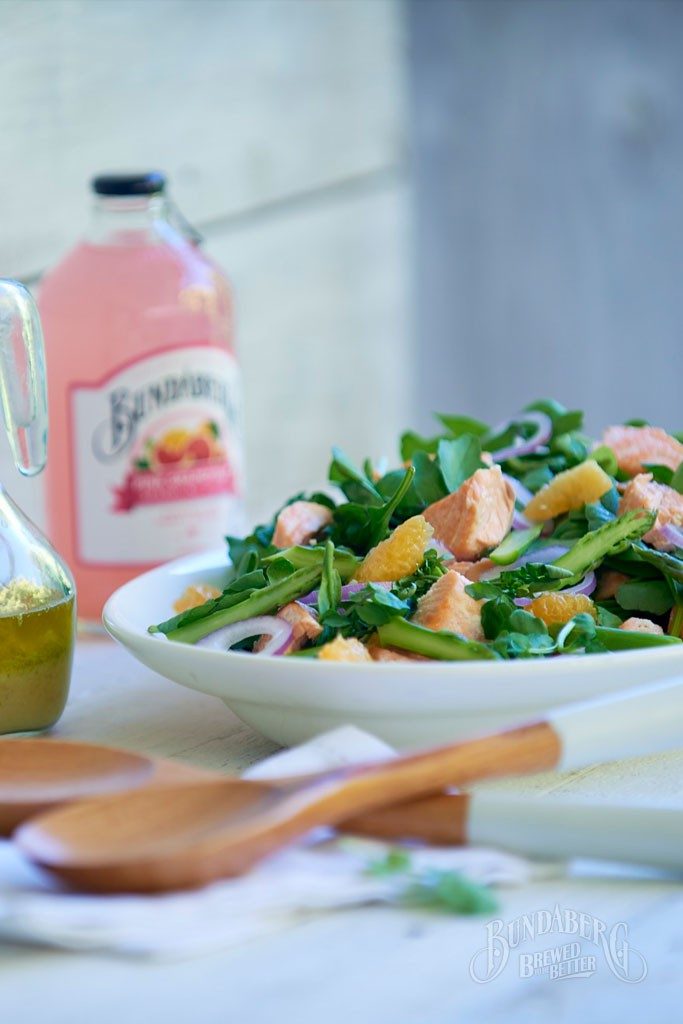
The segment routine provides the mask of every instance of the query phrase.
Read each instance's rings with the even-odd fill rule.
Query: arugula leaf
[[[425,503],[421,498],[416,489],[415,484],[417,477],[417,472],[410,487],[395,510],[394,515],[402,520],[421,513],[424,509]],[[386,473],[381,479],[377,481],[376,486],[384,502],[388,501],[393,495],[404,479],[405,475],[405,469],[398,469]]]
[[[485,436],[490,429],[488,425],[476,419],[462,415],[436,414],[437,418],[443,425],[446,429],[451,437],[456,438],[464,434],[470,434],[479,437]]]
[[[402,901],[405,905],[465,915],[484,914],[492,914],[498,909],[498,903],[493,894],[481,884],[472,881],[456,871],[432,868],[424,870],[411,880],[411,884],[404,894]]]
[[[405,875],[406,889],[397,892],[397,898],[405,905],[459,914],[491,914],[498,909],[497,901],[489,889],[470,880],[458,872],[430,867],[416,868],[408,851],[400,848],[391,848],[383,858],[370,862],[364,871],[368,876],[378,878],[400,878]]]
[[[510,597],[532,596],[539,591],[555,589],[575,579],[575,574],[555,564],[528,563],[516,569],[503,572],[493,580],[473,583],[465,588],[467,593],[476,599],[485,599],[503,596]]]
[[[365,505],[370,504],[380,504],[382,499],[373,482],[365,474],[362,470],[358,469],[340,448],[333,446],[332,451],[333,459],[328,472],[328,478],[330,482],[336,484],[350,501]]]
[[[365,874],[371,877],[384,877],[402,873],[408,871],[412,866],[412,860],[410,855],[406,849],[398,848],[391,848],[383,858],[372,861],[365,867]]]
[[[442,556],[434,549],[428,549],[421,564],[414,573],[393,583],[392,590],[399,598],[406,601],[411,600],[415,602],[428,591],[431,587],[447,570]]]
[[[342,544],[363,555],[387,536],[393,514],[401,503],[411,488],[416,471],[412,466],[407,468],[400,483],[391,497],[385,502],[378,505],[363,505],[352,502],[337,506],[333,514],[332,538],[335,544]]]
[[[228,547],[228,551],[235,575],[239,576],[245,571],[247,565],[257,566],[263,556],[271,554],[277,550],[271,543],[274,530],[274,519],[271,524],[257,526],[252,534],[244,538],[236,537],[229,535],[225,537]]]
[[[523,410],[541,412],[549,417],[553,425],[553,433],[558,434],[581,429],[583,425],[583,412],[576,410],[569,410],[561,403],[553,399],[540,399],[526,405]]]
[[[616,600],[620,607],[628,611],[640,611],[655,615],[662,615],[671,609],[674,603],[674,597],[670,588],[664,580],[630,580],[619,587],[616,593]]]
[[[509,598],[499,597],[485,603],[482,610],[482,625],[487,638],[493,639],[493,648],[502,658],[516,658],[540,656],[552,653],[555,647],[554,640],[549,635],[545,623],[532,614],[515,606]]]
[[[414,486],[418,496],[425,507],[443,498],[449,493],[438,460],[430,458],[426,452],[417,452],[413,458],[413,465],[415,469],[415,475]]]
[[[493,642],[493,649],[503,658],[511,659],[540,656],[545,656],[553,652],[555,648],[555,641],[546,633],[524,633],[513,631],[506,631],[499,634]]]
[[[682,461],[673,475],[670,484],[678,493],[683,494],[683,463]]]
[[[417,452],[421,452],[435,455],[441,436],[426,438],[412,431],[407,431],[401,436],[400,443],[400,454],[403,462],[408,462],[412,460]]]
[[[516,608],[512,613],[509,620],[509,627],[511,631],[528,636],[537,635],[548,635],[548,630],[546,624],[534,615],[520,608]]]
[[[464,434],[454,440],[440,440],[437,450],[437,459],[448,493],[454,493],[478,468],[487,468],[481,459],[481,441],[477,436],[470,434]]]
[[[556,638],[557,651],[565,654],[591,647],[591,653],[598,653],[596,638],[596,623],[592,616],[586,613],[579,613],[562,626]],[[607,650],[601,644],[601,650]]]
[[[411,613],[411,605],[391,591],[377,584],[370,583],[361,591],[351,596],[345,606],[348,610],[356,615],[366,627],[375,627],[385,624],[397,616],[405,616]]]
[[[296,570],[292,563],[285,558],[281,557],[274,557],[272,561],[269,561],[266,568],[266,572],[269,583],[275,583],[285,578],[293,573]]]
[[[281,559],[287,560],[296,569],[318,567],[322,572],[325,550],[324,545],[305,546],[301,545],[283,549],[277,549],[273,555],[267,556],[262,560],[267,569],[272,562]],[[334,552],[334,563],[344,582],[351,578],[359,564],[359,560],[351,551],[337,546]]]
[[[643,468],[646,472],[651,474],[655,482],[665,485],[670,486],[674,475],[673,470],[668,466],[655,463],[643,463]]]
[[[332,639],[338,633],[345,637],[367,638],[374,628],[385,623],[398,616],[404,617],[412,612],[411,605],[379,584],[370,583],[345,600],[340,602],[336,610],[325,613],[323,634],[318,637],[315,646],[320,646]]]
[[[516,608],[512,600],[502,594],[484,602],[481,612],[481,622],[485,637],[489,640],[493,640],[501,633],[510,629],[510,619]]]
[[[679,583],[683,583],[683,559],[682,559],[671,553],[660,551],[648,547],[644,544],[639,542],[631,545],[631,549],[638,558],[652,565],[658,569],[666,576],[669,577]]]
[[[322,570],[322,575],[318,595],[318,609],[321,623],[325,624],[327,616],[337,611],[341,598],[341,591],[342,587],[340,574],[335,566],[335,551],[334,544],[328,540],[325,547]]]
[[[597,621],[599,625],[607,626],[616,628],[620,627],[626,616],[617,614],[621,610],[614,599],[608,601],[596,602],[597,617]]]
[[[553,479],[554,475],[548,464],[529,469],[520,476],[520,482],[534,494]]]
[[[615,477],[618,470],[618,463],[616,455],[611,447],[604,445],[599,445],[592,450],[591,457],[610,476]]]

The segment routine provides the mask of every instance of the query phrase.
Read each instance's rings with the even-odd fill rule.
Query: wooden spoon
[[[380,764],[348,767],[292,780],[268,781],[220,780],[169,786],[157,792],[146,789],[84,801],[42,815],[21,826],[15,838],[29,858],[76,886],[97,891],[158,891],[199,886],[219,877],[241,874],[265,855],[320,824],[332,825],[385,805],[487,777],[568,768],[638,754],[646,754],[683,744],[683,682],[677,681],[631,691],[610,698],[568,706],[549,713],[546,719],[477,739]]]
[[[162,762],[131,752],[85,743],[42,738],[32,739],[8,738],[0,740],[0,835],[8,835],[23,821],[31,816],[66,802],[145,786],[178,782],[201,775],[198,770],[169,762]]]

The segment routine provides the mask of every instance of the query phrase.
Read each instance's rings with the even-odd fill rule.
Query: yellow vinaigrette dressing
[[[0,588],[0,734],[43,730],[54,724],[60,716],[68,695],[75,631],[74,596],[19,578]]]

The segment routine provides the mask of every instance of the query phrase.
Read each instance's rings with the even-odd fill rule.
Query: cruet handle
[[[44,468],[47,451],[47,401],[45,363],[42,331],[36,305],[28,290],[16,281],[0,279],[0,400],[12,452],[17,469],[25,476],[33,476]]]

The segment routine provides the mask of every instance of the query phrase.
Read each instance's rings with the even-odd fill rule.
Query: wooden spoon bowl
[[[0,740],[0,835],[8,835],[22,822],[31,816],[67,802],[136,788],[167,779],[184,777],[193,770],[179,766],[176,773],[165,768],[162,773],[158,763],[146,756],[92,744],[40,738],[34,739],[7,738]]]
[[[276,784],[217,778],[174,785],[165,790],[150,788],[77,802],[24,823],[16,836],[22,850],[65,881],[83,889],[103,892],[138,891],[148,892],[199,887],[216,878],[242,873],[253,861],[253,852],[245,859],[241,852],[241,843],[230,841],[250,832],[250,819],[259,822],[264,814],[269,820],[284,795]]]

